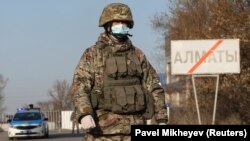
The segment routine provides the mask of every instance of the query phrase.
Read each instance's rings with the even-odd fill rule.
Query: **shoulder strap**
[[[96,44],[96,46],[98,49],[102,49],[107,46],[107,44],[103,42],[98,41]]]

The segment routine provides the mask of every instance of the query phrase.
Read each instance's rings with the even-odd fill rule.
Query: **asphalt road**
[[[73,134],[71,132],[67,131],[58,132],[56,131],[50,131],[49,137],[47,138],[22,138],[14,139],[12,140],[23,141],[83,141],[83,133],[75,134],[77,133]],[[7,132],[0,132],[0,141],[9,141],[8,137]]]

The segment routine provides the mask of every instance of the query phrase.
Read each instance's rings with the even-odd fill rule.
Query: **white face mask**
[[[126,25],[122,24],[117,24],[119,25],[115,25],[111,27],[112,32],[113,34],[128,35],[129,29]]]

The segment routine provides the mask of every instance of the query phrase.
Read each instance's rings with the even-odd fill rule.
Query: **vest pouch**
[[[112,110],[112,101],[113,103],[112,98],[113,97],[112,94],[113,92],[111,88],[109,87],[107,87],[103,89],[103,96],[104,94],[103,99],[103,107],[102,108],[106,110]]]
[[[152,94],[147,93],[146,96],[146,100],[147,104],[146,105],[146,109],[142,116],[143,116],[144,119],[151,119],[153,116],[155,111],[154,110],[154,100]]]
[[[120,57],[116,57],[115,56],[117,65],[118,73],[118,77],[122,77],[127,75],[127,70],[126,57],[124,56]]]
[[[126,110],[124,108],[127,104],[126,95],[125,91],[123,87],[114,87],[115,101],[117,102],[113,103],[112,111],[115,113],[123,113],[125,112],[126,114]]]
[[[107,75],[110,77],[115,78],[116,77],[116,73],[118,69],[117,70],[116,59],[113,57],[109,58],[106,60]]]
[[[127,99],[127,103],[128,103],[127,107],[127,111],[130,112],[136,112],[135,105],[135,97],[136,93],[134,88],[132,86],[129,86],[125,87],[125,88]]]
[[[136,105],[136,111],[140,111],[145,109],[146,105],[145,107],[145,95],[143,91],[141,86],[139,85],[135,85],[134,87],[136,91],[136,100],[137,98]]]

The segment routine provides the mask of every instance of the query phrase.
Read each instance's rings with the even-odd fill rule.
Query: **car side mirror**
[[[44,121],[48,121],[48,118],[44,118]]]
[[[10,123],[11,121],[11,119],[9,119],[8,118],[7,123]]]

